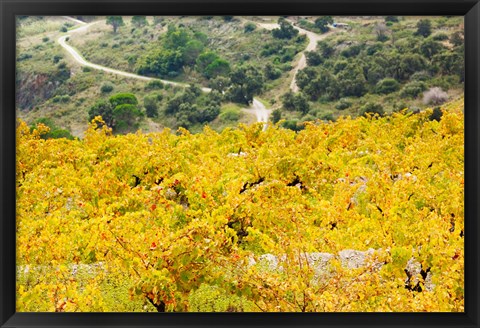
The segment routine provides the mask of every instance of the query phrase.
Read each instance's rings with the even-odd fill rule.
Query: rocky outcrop
[[[307,263],[314,271],[316,276],[329,273],[329,262],[333,259],[338,259],[343,267],[349,269],[355,269],[369,267],[375,272],[379,271],[386,264],[376,258],[375,253],[382,250],[375,250],[371,248],[363,251],[349,249],[343,250],[336,254],[315,252],[311,253],[303,253],[299,256],[300,262]],[[405,288],[413,291],[420,292],[424,290],[432,292],[435,287],[432,281],[432,274],[429,268],[422,268],[422,265],[413,257],[408,261],[404,270],[406,275],[405,284]],[[258,265],[264,269],[271,271],[276,271],[283,272],[282,264],[285,260],[285,255],[280,256],[276,256],[272,254],[264,254],[257,257],[256,259],[252,257],[248,259],[248,266]]]

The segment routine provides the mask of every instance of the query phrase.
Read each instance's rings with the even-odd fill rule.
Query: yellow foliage
[[[309,124],[299,133],[275,127],[262,131],[262,125],[242,126],[217,133],[208,128],[198,135],[184,131],[114,136],[99,117],[93,120],[84,140],[42,139],[21,121],[17,128],[17,264],[20,269],[17,287],[17,311],[105,311],[132,310],[130,306],[115,304],[102,286],[108,281],[125,287],[125,300],[144,304],[134,310],[187,311],[189,299],[202,284],[238,297],[259,311],[463,311],[464,146],[462,101],[445,105],[445,112],[440,122],[428,120],[431,110],[417,114],[397,113],[387,117],[343,118],[334,123]],[[324,252],[335,254],[344,249],[366,250],[377,249],[376,257],[385,263],[378,271],[368,266],[356,269],[345,268],[338,259],[332,259],[320,273],[302,257],[305,253]],[[430,270],[435,288],[431,291],[413,291],[405,288],[405,266],[411,257]],[[273,269],[251,263],[262,254],[275,254],[279,261]],[[80,277],[72,268],[79,265],[96,268]]]

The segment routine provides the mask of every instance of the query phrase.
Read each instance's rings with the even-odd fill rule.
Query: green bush
[[[52,98],[52,102],[57,103],[68,103],[70,100],[70,96],[66,95],[58,95]]]
[[[400,92],[400,96],[404,98],[411,97],[411,98],[415,98],[420,94],[426,90],[427,88],[425,83],[421,81],[413,81],[408,83],[404,86]]]
[[[233,122],[238,121],[240,117],[240,113],[237,111],[233,109],[228,109],[221,113],[220,115],[220,119],[221,117],[222,121],[229,121]]]
[[[376,92],[382,94],[388,94],[397,91],[399,88],[399,84],[395,79],[389,78],[385,78],[377,83],[376,86]]]
[[[57,64],[63,57],[62,55],[54,55],[53,58],[53,63]]]
[[[163,89],[164,87],[164,83],[162,81],[158,80],[150,80],[145,87],[146,90],[148,90]]]
[[[429,116],[429,120],[432,121],[434,120],[438,122],[440,121],[443,115],[443,112],[440,107],[436,107],[435,109],[434,107],[432,114]]]
[[[44,42],[48,42],[50,40],[49,37],[43,37],[42,40]]]
[[[254,31],[256,29],[256,25],[253,23],[249,22],[244,25],[244,32],[247,33]]]
[[[339,100],[339,101],[335,107],[336,109],[340,110],[344,110],[352,106],[352,102],[347,99],[343,98]]]
[[[360,115],[361,115],[365,116],[367,113],[374,114],[384,115],[384,110],[382,106],[380,104],[368,103],[367,104],[360,108]]]
[[[107,82],[105,83],[101,86],[100,91],[103,93],[110,93],[112,90],[113,92],[114,86],[110,83]]]
[[[18,54],[17,61],[18,62],[19,62],[32,58],[32,55],[29,53],[23,53],[19,55]]]
[[[304,129],[304,126],[300,124],[299,124],[298,120],[286,120],[280,125],[284,128],[289,129],[295,131],[300,131]]]
[[[433,40],[437,41],[441,41],[448,40],[449,38],[447,34],[443,33],[439,33],[432,36],[432,38]]]
[[[144,106],[146,110],[146,115],[151,118],[153,117],[157,117],[158,115],[158,113],[157,96],[153,95],[148,95],[150,96],[145,96],[144,101]]]

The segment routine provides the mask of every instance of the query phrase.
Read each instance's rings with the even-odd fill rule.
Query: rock
[[[412,290],[420,291],[419,288],[419,283],[422,281],[426,291],[432,291],[436,285],[432,283],[432,277],[431,273],[429,269],[423,270],[421,264],[412,257],[408,261],[406,266],[405,271],[407,275],[407,279],[405,281],[406,286],[410,286]]]
[[[366,251],[351,250],[347,249],[339,252],[339,258],[342,264],[342,266],[346,267],[350,269],[354,269],[362,267],[365,265],[365,259],[370,256],[372,256],[375,250],[373,249],[369,249]]]
[[[258,262],[261,266],[264,266],[269,270],[273,271],[281,268],[279,266],[279,261],[277,257],[275,255],[266,253],[260,256],[259,255]]]
[[[306,253],[302,254],[304,258],[306,258],[307,261],[309,265],[313,267],[316,273],[321,273],[321,272],[326,270],[329,261],[333,258],[334,258],[334,255],[330,253],[325,253],[316,252],[312,253]]]

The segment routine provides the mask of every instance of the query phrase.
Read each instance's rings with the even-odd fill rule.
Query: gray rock
[[[362,267],[365,265],[365,261],[367,258],[372,256],[375,250],[373,249],[369,249],[366,251],[362,251],[354,250],[346,249],[348,250],[343,250],[339,252],[339,258],[342,264],[342,266],[346,267],[350,269],[354,269]]]

